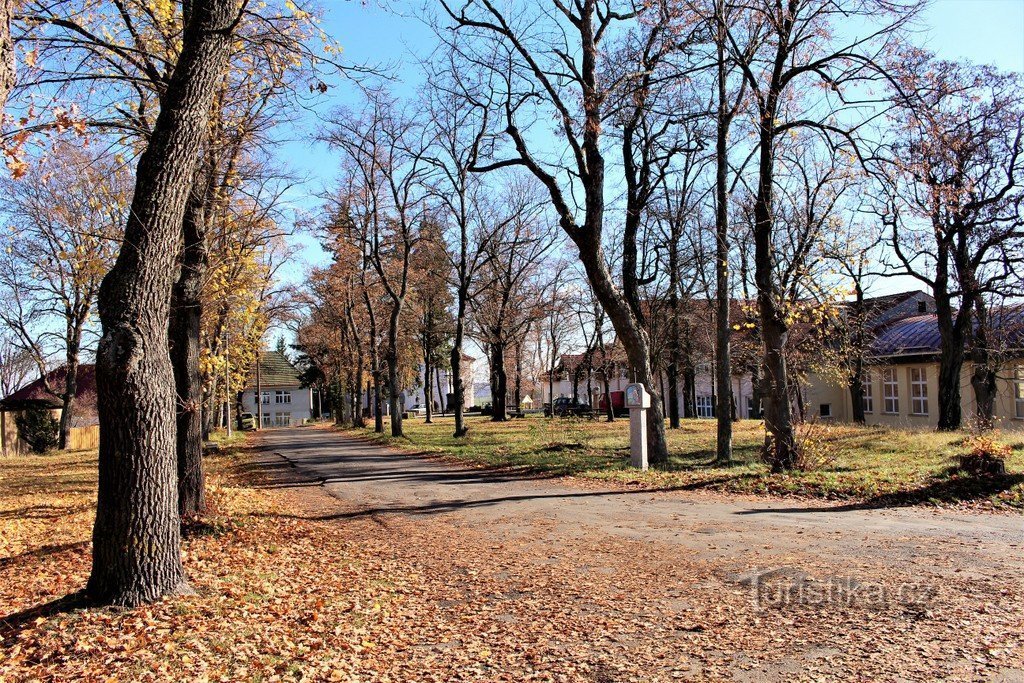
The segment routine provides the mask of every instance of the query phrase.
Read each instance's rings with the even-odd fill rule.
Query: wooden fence
[[[2,455],[7,456],[18,456],[28,454],[30,450],[26,442],[20,438],[15,421],[16,411],[5,411],[0,413],[0,442],[2,442]],[[71,428],[69,438],[69,450],[89,450],[99,448],[99,424],[90,426]],[[55,411],[55,417],[59,417],[59,411]]]

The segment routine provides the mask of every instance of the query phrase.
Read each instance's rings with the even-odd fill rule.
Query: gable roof
[[[302,382],[300,372],[283,353],[274,350],[260,352],[259,358],[260,384],[265,387],[274,386],[301,386]],[[246,389],[254,389],[256,385],[256,370],[254,366],[248,380]]]
[[[19,409],[34,406],[57,408],[63,407],[61,399],[46,390],[43,378],[39,378],[4,398],[0,403],[0,409],[5,410]],[[95,366],[91,364],[80,364],[77,373],[77,385],[76,400],[85,403],[94,404],[96,397],[96,381]],[[64,388],[68,366],[64,365],[47,373],[46,378],[52,388],[58,391]]]

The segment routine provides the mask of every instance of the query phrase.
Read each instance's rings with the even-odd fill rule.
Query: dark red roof
[[[22,407],[28,404],[43,404],[56,408],[61,407],[62,403],[60,399],[47,391],[43,379],[39,378],[0,401],[0,408],[7,408]],[[83,364],[78,367],[76,399],[95,403],[96,389],[95,366],[91,364]],[[63,388],[66,377],[66,365],[49,372],[46,377],[52,389],[59,392]]]

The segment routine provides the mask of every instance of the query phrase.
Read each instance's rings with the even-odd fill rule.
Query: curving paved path
[[[613,490],[590,481],[576,485],[560,480],[453,465],[388,449],[325,429],[295,428],[263,432],[261,466],[274,486],[319,485],[346,505],[338,517],[444,515],[456,523],[470,524],[502,539],[532,534],[534,540],[557,543],[559,537],[586,538],[599,533],[679,545],[682,551],[733,565],[737,572],[820,561],[878,572],[887,568],[931,582],[953,574],[961,578],[978,577],[1024,587],[1024,516],[954,512],[924,508],[870,510],[725,496],[700,492],[653,492]]]

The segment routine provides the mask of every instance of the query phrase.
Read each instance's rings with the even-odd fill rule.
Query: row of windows
[[[927,369],[913,367],[909,369],[910,395],[910,414],[917,416],[927,416],[929,412],[929,403]],[[896,415],[900,413],[900,391],[899,368],[886,368],[881,371],[882,397],[882,414]],[[866,371],[863,380],[863,400],[864,412],[870,414],[875,412],[874,389],[874,379],[871,371]]]
[[[270,413],[262,413],[262,427],[267,428],[273,426],[282,427],[291,426],[291,413],[276,412],[271,415]]]
[[[911,367],[908,372],[910,387],[910,415],[927,416],[929,412],[929,403],[927,369]],[[881,371],[882,393],[882,414],[900,414],[900,389],[898,368],[886,368]],[[1024,419],[1024,366],[1017,366],[1014,371],[1013,386],[1015,406],[1015,418]],[[869,370],[863,380],[864,411],[869,414],[874,412],[873,377]]]
[[[262,392],[261,397],[261,403],[267,405],[271,404],[272,395],[274,404],[291,404],[291,392],[282,390],[278,390],[273,392],[267,391]]]

